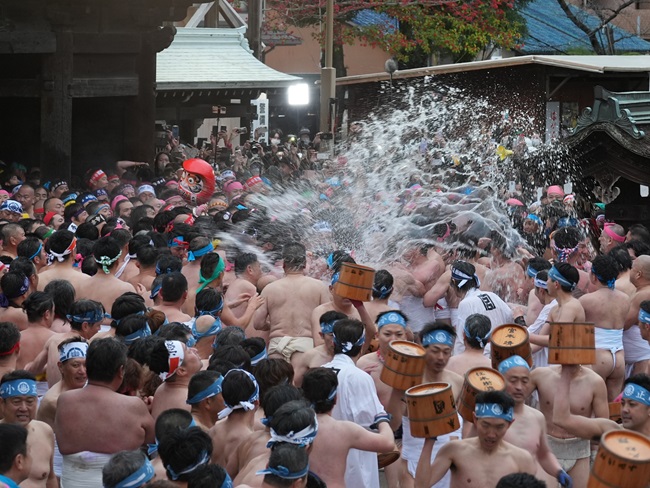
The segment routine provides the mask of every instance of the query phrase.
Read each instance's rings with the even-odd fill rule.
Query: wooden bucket
[[[492,367],[496,370],[501,362],[510,357],[516,355],[521,356],[529,365],[532,369],[533,365],[532,353],[529,340],[529,336],[527,328],[516,324],[506,324],[496,328],[492,331],[490,339]]]
[[[369,267],[359,265],[350,263],[343,263],[341,266],[339,279],[334,285],[334,292],[338,295],[353,300],[364,301],[371,301],[372,289],[374,281],[375,270]]]
[[[476,395],[481,392],[486,391],[501,391],[505,390],[506,383],[504,377],[497,371],[490,368],[478,367],[470,370],[466,373],[463,385],[459,399],[458,412],[466,421],[473,422],[473,415],[476,404]]]
[[[604,433],[601,438],[600,445],[591,471],[587,488],[646,488],[650,482],[650,439],[639,433],[627,430],[615,430]]]
[[[548,353],[548,360],[549,364],[593,364],[596,362],[595,339],[595,334],[594,325],[589,323],[565,323],[558,322],[550,324],[550,333]]]
[[[384,383],[399,390],[406,390],[422,383],[422,379],[425,366],[425,349],[420,345],[412,342],[404,341],[392,341],[389,345],[389,351],[387,355],[384,359],[384,363],[380,378]]]
[[[621,422],[621,406],[622,406],[620,402],[610,402],[609,405],[609,416],[610,420],[620,424]]]
[[[456,410],[455,402],[451,385],[447,383],[426,383],[411,388],[406,391],[407,414],[410,424],[410,429],[412,437],[427,438],[447,434],[455,431],[461,426]]]

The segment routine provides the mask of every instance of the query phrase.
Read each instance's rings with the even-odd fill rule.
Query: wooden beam
[[[142,35],[139,33],[74,33],[74,53],[118,54],[119,53],[139,53],[142,48]]]
[[[74,78],[68,89],[69,95],[74,98],[103,97],[137,96],[139,92],[138,86],[139,82],[137,77],[113,77],[109,78]]]
[[[38,81],[34,79],[8,79],[4,80],[0,80],[0,98],[5,97],[32,98],[40,97],[40,87]]]
[[[53,32],[29,31],[23,31],[19,32],[0,32],[0,54],[16,54],[39,53],[53,53],[56,49],[56,38]]]

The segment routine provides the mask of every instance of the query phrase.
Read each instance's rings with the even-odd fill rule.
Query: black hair
[[[144,268],[149,268],[155,266],[156,262],[158,258],[159,254],[158,250],[154,247],[150,245],[145,245],[143,246],[139,246],[136,252],[136,258],[139,264]]]
[[[561,275],[568,281],[577,285],[579,281],[579,273],[577,269],[570,264],[561,262],[558,262],[553,265]],[[573,291],[572,287],[561,285],[561,289],[565,292],[569,293]]]
[[[312,405],[316,413],[320,414],[330,412],[333,408],[336,402],[336,397],[329,398],[331,394],[338,386],[338,379],[335,371],[330,368],[319,367],[310,369],[304,375],[302,383],[302,390],[305,397]]]
[[[195,301],[195,315],[198,315],[198,313],[206,311],[214,310],[219,307],[222,302],[223,304],[223,297],[222,293],[215,289],[206,287],[196,294]]]
[[[173,272],[165,275],[162,282],[160,293],[163,300],[167,302],[176,302],[180,300],[188,289],[188,285],[187,278],[180,272]]]
[[[373,283],[372,297],[376,299],[385,299],[389,298],[392,293],[393,289],[394,279],[391,273],[386,270],[383,269],[376,271]]]
[[[176,340],[182,342],[186,344],[189,338],[190,330],[187,326],[179,322],[170,322],[159,327],[156,333],[158,336],[166,340]]]
[[[80,299],[75,302],[71,305],[69,313],[72,317],[77,316],[83,316],[95,312],[104,313],[104,309],[103,305],[99,302],[93,300],[87,299]],[[80,331],[83,324],[83,322],[78,322],[73,319],[69,321],[73,330]]]
[[[146,310],[146,305],[143,297],[135,292],[126,292],[115,299],[111,308],[111,317],[114,321],[118,321],[129,315],[147,311]]]
[[[457,334],[455,328],[441,321],[437,320],[436,321],[428,323],[422,328],[418,334],[421,343],[425,336],[434,331],[438,330],[442,330],[450,334],[452,338],[456,338]]]
[[[229,371],[233,369],[238,369],[237,365],[234,364],[228,361],[222,360],[217,361],[211,361],[206,369],[208,371],[213,371],[218,373],[223,376]]]
[[[378,323],[382,316],[394,313],[399,315],[404,318],[404,320],[408,323],[409,319],[407,315],[400,310],[394,309],[396,310],[388,310],[384,312],[379,313],[376,318],[375,323]]]
[[[87,353],[86,360],[86,368],[88,380],[106,383],[112,382],[121,367],[125,367],[127,360],[127,346],[117,339],[109,337],[95,340],[90,343]]]
[[[108,487],[116,486],[122,481],[140,469],[147,460],[145,454],[139,450],[121,451],[112,455],[109,460],[102,469],[102,480],[103,486]]]
[[[287,443],[278,443],[272,449],[269,458],[268,466],[272,468],[284,467],[291,473],[296,473],[304,470],[308,467],[309,461],[307,450],[303,447]],[[294,479],[286,479],[273,474],[264,474],[264,483],[276,488],[287,488],[292,486],[296,480]]]
[[[503,391],[483,391],[479,392],[476,396],[476,404],[487,403],[500,405],[504,412],[505,412],[512,408],[514,409],[515,404],[514,400],[507,392]]]
[[[279,384],[268,389],[262,397],[261,395],[260,405],[264,412],[267,419],[272,418],[277,410],[283,405],[291,401],[302,400],[303,396],[300,390],[294,386],[289,384]]]
[[[341,319],[336,322],[333,329],[334,339],[334,348],[335,354],[344,354],[350,357],[355,357],[361,352],[362,344],[356,345],[359,340],[362,336],[364,332],[364,326],[361,321],[353,319]],[[343,352],[343,347],[345,343],[349,343],[353,344],[352,348],[348,351]]]
[[[105,236],[96,241],[93,251],[93,255],[97,263],[101,265],[101,261],[104,259],[114,260],[111,264],[107,265],[107,269],[111,269],[115,267],[118,261],[117,258],[121,251],[121,247],[118,241],[111,236]]]
[[[557,248],[564,249],[572,249],[576,247],[582,239],[582,235],[578,229],[574,227],[564,227],[559,229],[553,233],[553,239]]]
[[[20,272],[30,279],[37,274],[35,266],[32,261],[25,257],[17,257],[11,261],[9,268],[14,271]]]
[[[67,320],[67,316],[70,312],[71,307],[75,300],[75,290],[71,283],[66,280],[59,279],[50,281],[43,290],[52,298],[55,309],[55,315],[63,320]]]
[[[528,266],[532,269],[537,272],[550,269],[552,266],[551,262],[541,257],[535,256],[528,261]]]
[[[341,250],[334,250],[331,255],[331,261],[332,263],[331,270],[333,274],[339,272],[343,264],[343,263],[347,263],[356,264],[356,262],[348,252]]]
[[[158,417],[155,422],[155,437],[160,441],[169,434],[178,430],[183,430],[188,428],[192,422],[193,418],[190,412],[184,409],[178,408],[174,408],[163,411]]]
[[[179,258],[170,254],[165,254],[161,253],[158,258],[156,262],[156,275],[163,275],[168,274],[174,272],[180,272],[182,268],[182,260]]]
[[[204,279],[208,279],[212,276],[221,260],[221,258],[218,253],[210,253],[205,255],[201,261],[200,268],[200,274]]]
[[[67,230],[57,230],[47,239],[46,246],[47,252],[52,251],[60,255],[69,247],[75,237],[73,233]],[[72,254],[72,253],[62,256],[63,261],[68,260]]]
[[[647,227],[642,224],[633,224],[628,228],[628,232],[631,236],[631,240],[639,240],[647,244],[650,244],[650,231]]]
[[[238,367],[247,371],[250,371],[251,367],[251,360],[249,354],[239,345],[221,345],[215,349],[210,358],[210,364],[214,361],[226,361],[230,362]]]
[[[125,317],[121,319],[115,328],[115,337],[123,338],[137,331],[145,329],[149,324],[149,320],[146,316],[137,314],[133,314]]]
[[[253,338],[248,338],[241,342],[240,345],[249,355],[251,360],[256,356],[263,352],[266,348],[266,343],[264,339],[260,337],[251,337]]]
[[[18,455],[27,456],[27,438],[28,432],[26,428],[20,425],[4,423],[0,425],[0,443],[3,447],[0,451],[0,474],[8,473],[12,468],[15,460]]]
[[[592,260],[592,272],[596,277],[599,282],[607,286],[610,282],[613,285],[619,274],[619,269],[616,260],[608,255],[599,255]]]
[[[37,291],[30,294],[23,303],[23,307],[25,310],[29,322],[35,322],[42,318],[46,312],[54,310],[54,302],[49,294],[41,291]]]
[[[452,277],[451,282],[452,286],[457,289],[461,291],[467,291],[473,288],[478,288],[479,284],[475,276],[476,270],[475,266],[469,262],[457,260],[452,264],[452,268],[454,268],[466,275],[473,277],[465,282],[463,286],[459,286],[460,281],[457,280]]]
[[[334,310],[332,310],[322,314],[319,319],[319,324],[332,323],[340,320],[349,318],[346,314]]]
[[[619,273],[626,271],[631,269],[633,260],[628,251],[627,245],[620,245],[611,249],[607,254],[610,257],[614,260],[617,266]]]
[[[222,376],[219,372],[207,370],[203,370],[205,371],[200,371],[194,374],[189,381],[187,398],[190,399],[210,386]]]
[[[1,385],[9,381],[25,379],[26,380],[36,381],[35,375],[25,370],[15,370],[4,374],[0,380],[0,385]]]
[[[636,239],[632,239],[634,240],[626,241],[625,245],[627,249],[632,249],[636,258],[642,255],[650,255],[650,244]]]
[[[249,265],[253,265],[254,263],[258,262],[258,258],[256,254],[252,253],[241,253],[236,256],[235,261],[235,274],[239,275],[244,273]]]
[[[317,421],[315,412],[308,404],[305,400],[295,400],[286,403],[278,408],[270,421],[269,426],[272,429],[279,435],[286,435],[292,432],[298,432],[310,426],[314,427]]]
[[[19,343],[21,338],[20,331],[14,323],[10,322],[0,322],[0,357],[6,357],[6,354],[15,347]]]
[[[242,328],[235,326],[229,326],[222,329],[215,337],[214,346],[215,350],[227,345],[238,345],[246,338],[244,330]]]
[[[262,398],[268,390],[274,386],[285,384],[292,384],[294,377],[294,370],[292,364],[280,358],[267,358],[260,361],[255,368],[255,374],[260,390],[260,398]]]
[[[222,384],[222,396],[226,405],[236,405],[243,401],[248,401],[254,393],[256,389],[256,383],[244,372],[236,369],[228,372],[224,377]]]
[[[497,483],[496,488],[547,488],[547,484],[543,481],[538,479],[530,473],[513,473],[502,477]]]
[[[27,277],[21,271],[11,271],[4,274],[0,280],[0,287],[3,293],[9,301],[24,295],[27,291],[21,294],[21,290]]]
[[[213,446],[211,437],[199,427],[193,427],[186,429],[172,432],[160,439],[158,451],[162,462],[165,467],[169,479],[173,479],[181,482],[190,480],[191,472],[174,476],[172,472],[179,473],[196,464],[207,454],[208,458],[208,463],[213,450]]]
[[[650,313],[650,300],[645,300],[640,303],[640,309],[643,309],[645,312]]]
[[[464,325],[466,341],[469,347],[473,349],[484,349],[488,342],[488,337],[491,330],[491,322],[489,318],[482,314],[477,313],[469,316],[467,318]]]
[[[638,385],[650,391],[650,376],[646,374],[641,373],[637,374],[631,376],[624,381],[624,386],[629,383],[633,383]]]
[[[88,239],[92,241],[96,241],[100,235],[99,230],[95,225],[90,222],[84,222],[77,227],[75,234],[78,238],[84,238]]]
[[[298,271],[304,269],[306,265],[306,249],[304,245],[296,241],[287,243],[283,248],[282,253],[282,258],[286,269]]]
[[[19,243],[17,247],[17,257],[23,257],[32,260],[39,255],[35,255],[42,244],[42,240],[34,236],[29,236]]]
[[[200,466],[189,475],[188,484],[188,488],[213,488],[222,486],[228,475],[227,471],[222,466],[215,464],[205,464]]]

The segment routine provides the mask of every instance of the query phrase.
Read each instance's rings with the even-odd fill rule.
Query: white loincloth
[[[63,465],[61,481],[61,488],[95,488],[103,486],[102,477],[102,470],[104,466],[110,458],[109,454],[84,451],[73,454],[63,455]]]

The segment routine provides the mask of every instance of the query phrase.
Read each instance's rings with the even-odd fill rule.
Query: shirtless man
[[[7,322],[11,322],[17,325],[20,330],[25,330],[28,326],[28,321],[27,316],[22,306],[24,302],[31,292],[31,283],[28,277],[23,273],[19,271],[9,271],[0,277],[0,287],[7,301],[0,310],[0,320]]]
[[[558,390],[562,366],[555,366],[536,368],[530,374],[529,392],[537,390],[539,397],[539,408],[546,420],[548,444],[563,468],[571,477],[577,487],[586,486],[589,473],[590,442],[575,437],[561,427],[553,423],[553,406],[558,397]],[[602,378],[589,368],[577,366],[573,372],[570,396],[571,410],[574,414],[589,417],[609,417],[606,386]],[[555,476],[544,476],[550,487],[555,481]]]
[[[27,237],[17,246],[17,255],[20,257],[24,257],[30,260],[34,265],[39,274],[47,265],[47,254],[42,240],[36,237]]]
[[[204,236],[198,236],[191,239],[189,244],[188,261],[182,268],[182,273],[186,278],[188,283],[198,283],[199,281],[200,264],[203,256],[214,251],[214,247],[210,239]]]
[[[625,242],[626,233],[621,225],[614,223],[605,223],[601,234],[599,238],[600,250],[605,255],[615,247]]]
[[[93,251],[93,255],[98,264],[98,271],[94,276],[90,277],[90,281],[86,282],[81,290],[76,289],[78,298],[86,298],[102,303],[105,310],[110,310],[115,300],[124,293],[129,292],[136,292],[136,289],[129,283],[123,281],[115,277],[115,273],[118,269],[118,260],[121,255],[121,250],[117,241],[109,236],[98,239],[95,244]]]
[[[221,374],[215,371],[199,371],[192,376],[188,386],[187,403],[191,408],[191,412],[196,424],[207,432],[214,426],[218,419],[218,413],[224,409],[224,403],[221,391],[221,387],[223,380]]]
[[[525,318],[525,323],[529,325],[534,323],[544,306],[540,301],[536,291],[536,283],[535,279],[538,273],[542,271],[546,272],[552,266],[550,262],[543,258],[539,257],[533,257],[528,262],[526,269],[526,273],[527,279],[523,289],[528,290],[527,299],[527,306]]]
[[[472,368],[481,367],[491,368],[491,359],[484,355],[484,349],[489,340],[491,325],[489,318],[481,314],[473,314],[466,318],[463,334],[465,349],[461,354],[454,355],[450,358],[446,367],[447,370],[456,373],[462,377]]]
[[[534,474],[537,469],[536,464],[530,453],[505,441],[504,438],[514,419],[514,401],[507,393],[499,391],[480,392],[476,398],[476,407],[474,415],[474,422],[477,432],[477,437],[449,442],[442,447],[432,463],[430,459],[436,438],[426,439],[417,467],[415,482],[415,488],[429,488],[443,478],[447,471],[451,470],[451,488],[490,488],[495,486],[501,477],[508,474],[519,472]]]
[[[585,312],[580,301],[573,297],[572,293],[578,285],[579,279],[578,270],[567,263],[556,263],[548,272],[547,288],[548,296],[553,298],[557,301],[557,305],[550,311],[547,322],[541,329],[539,334],[530,334],[530,343],[540,346],[548,347],[549,343],[550,322],[566,322],[583,323],[585,320]]]
[[[379,432],[374,433],[353,422],[335,419],[331,416],[336,400],[338,382],[336,374],[332,369],[322,367],[311,370],[305,375],[302,388],[306,399],[312,404],[318,418],[318,434],[314,440],[310,453],[310,469],[324,481],[329,488],[345,488],[344,476],[346,469],[346,460],[350,449],[382,453],[394,451],[395,447],[393,432],[388,422],[389,417],[385,414],[379,415],[374,424]]]
[[[323,344],[322,340],[318,334],[321,330],[320,323],[320,317],[325,313],[329,311],[334,311],[342,313],[352,319],[361,320],[365,326],[366,321],[370,319],[364,307],[365,316],[367,320],[363,320],[360,316],[360,306],[358,311],[353,301],[336,293],[335,285],[339,278],[339,274],[335,273],[331,280],[331,284],[329,288],[331,294],[332,300],[320,305],[313,310],[311,316],[311,334],[315,346]],[[368,337],[374,337],[374,332],[366,336]],[[370,340],[367,341],[366,350]]]
[[[229,370],[224,377],[222,384],[222,392],[225,408],[218,415],[219,419],[226,419],[222,422],[218,422],[209,431],[213,444],[212,462],[225,467],[230,475],[234,476],[238,470],[235,454],[240,443],[253,432],[253,424],[255,417],[255,412],[259,404],[259,387],[253,375],[241,369]]]
[[[174,322],[189,323],[191,317],[180,310],[187,298],[188,292],[188,284],[187,280],[183,274],[179,272],[173,272],[165,275],[163,279],[160,294],[162,301],[160,305],[156,305],[153,309],[163,312],[169,322]]]
[[[548,294],[548,270],[542,270],[537,273],[534,279],[534,292],[537,299],[543,306],[533,321],[529,323],[527,319],[529,335],[548,335],[550,331],[550,325],[548,322],[548,317],[550,313],[557,305],[557,300]],[[533,362],[535,367],[543,367],[548,366],[548,348],[531,343]]]
[[[38,400],[35,377],[23,370],[17,370],[3,376],[0,382],[0,392],[5,416],[1,423],[16,424],[26,427],[29,433],[28,442],[32,463],[28,478],[20,485],[27,488],[58,488],[58,483],[53,468],[54,437],[52,429],[49,425],[36,419]]]
[[[527,300],[528,297],[520,297],[518,291],[524,287],[526,276],[521,266],[513,260],[514,256],[508,248],[505,237],[495,231],[491,232],[490,252],[491,256],[490,265],[490,270],[487,274],[486,279],[486,283],[489,290],[495,293],[503,300],[508,303],[522,303],[522,298]]]
[[[17,247],[25,238],[25,231],[19,224],[5,224],[1,231],[2,239],[2,251],[0,255],[1,256],[9,258],[9,262],[17,257]]]
[[[636,287],[630,282],[630,276],[633,260],[625,246],[617,246],[607,254],[616,262],[619,274],[616,280],[615,289],[616,289],[625,293],[631,298],[636,291]]]
[[[190,412],[191,408],[187,401],[188,387],[190,380],[194,374],[201,370],[202,362],[196,350],[177,340],[171,341],[159,340],[153,347],[150,357],[149,366],[150,370],[159,375],[163,382],[156,390],[153,400],[151,414],[155,420],[163,411],[173,408],[181,408]]]
[[[459,398],[463,383],[463,377],[446,369],[449,360],[452,355],[455,339],[455,330],[444,322],[436,321],[425,326],[419,334],[420,341],[425,350],[425,369],[422,383],[437,382],[444,382],[451,385],[454,398]],[[406,415],[402,419],[403,427],[402,450],[401,457],[403,461],[404,468],[400,486],[406,488],[413,487],[416,476],[416,471],[424,444],[424,439],[412,437],[410,430],[410,423]],[[429,453],[429,460],[433,460],[439,450],[451,440],[460,439],[462,434],[461,425],[453,432],[439,437],[434,451]],[[436,488],[449,486],[450,475],[445,477],[444,472],[439,484]]]
[[[647,372],[650,365],[650,344],[641,339],[641,333],[637,322],[641,302],[650,300],[650,256],[642,255],[634,259],[630,274],[630,280],[637,290],[632,297],[629,310],[625,322],[625,330],[623,334],[623,341],[625,354],[626,370],[627,376]]]
[[[60,372],[61,380],[49,389],[43,397],[38,409],[37,416],[38,420],[44,422],[54,429],[57,401],[62,392],[85,387],[87,379],[85,364],[88,343],[82,338],[78,336],[69,338],[58,345],[59,358],[58,365]],[[62,472],[62,457],[58,449],[58,445],[55,438],[54,448],[53,467],[55,475],[60,479]]]
[[[0,445],[11,445],[14,449],[6,449],[0,452],[0,461],[2,468],[0,468],[0,487],[5,488],[14,488],[28,478],[31,469],[32,461],[28,446],[28,431],[24,427],[17,425],[0,423]]]
[[[136,260],[135,265],[139,271],[136,275],[129,279],[128,282],[135,288],[140,283],[147,291],[151,291],[152,283],[156,276],[155,267],[156,261],[158,257],[158,252],[156,248],[149,245],[143,245],[136,252]]]
[[[630,306],[630,300],[627,294],[614,288],[618,274],[618,268],[613,258],[604,255],[595,257],[592,263],[592,271],[590,275],[591,289],[596,290],[582,296],[579,300],[585,312],[586,321],[595,324],[596,363],[591,368],[605,380],[607,388],[609,402],[613,402],[620,393],[625,377],[625,362],[623,348],[623,328]]]
[[[256,255],[252,253],[240,253],[235,259],[234,270],[237,278],[229,285],[225,295],[226,301],[230,302],[239,299],[243,294],[252,297],[257,293],[257,285],[259,280],[262,276],[262,270],[261,265]],[[247,311],[247,304],[243,301],[239,306],[230,308],[233,315],[238,318],[242,317]],[[259,331],[253,328],[247,328],[247,337],[263,337],[268,343],[268,331]]]
[[[0,322],[0,377],[7,373],[14,371],[16,369],[16,365],[20,349],[20,332],[16,326],[10,322]]]
[[[80,269],[73,266],[76,253],[76,239],[73,233],[67,230],[58,230],[47,241],[46,248],[49,254],[53,259],[51,265],[39,272],[39,279],[38,290],[43,290],[50,281],[57,279],[64,279],[70,282],[75,289],[75,295],[78,297],[82,296],[82,292],[87,291],[90,287],[90,276],[81,273]]]
[[[364,305],[371,319],[376,323],[378,314],[390,310],[394,310],[399,308],[397,302],[390,300],[393,290],[393,286],[394,282],[393,277],[387,270],[380,270],[376,271],[373,284],[372,299],[370,302],[366,302]]]
[[[514,415],[515,421],[508,430],[504,439],[508,442],[529,452],[537,462],[537,478],[544,477],[543,471],[555,477],[562,486],[571,486],[570,479],[549,447],[547,440],[546,427],[546,420],[541,412],[525,404],[528,393],[528,387],[530,380],[530,368],[527,362],[519,356],[512,356],[499,364],[498,370],[504,377],[506,381],[506,392],[515,400]]]
[[[349,318],[345,314],[335,311],[330,311],[324,313],[320,318],[320,328],[319,335],[324,342],[301,355],[295,363],[294,370],[294,385],[300,388],[304,374],[310,369],[318,367],[332,360],[334,356],[334,346],[332,336],[334,323],[338,320]]]
[[[579,276],[576,287],[580,292],[586,292],[589,284],[589,274],[580,268],[584,263],[584,259],[580,249],[585,238],[578,229],[574,227],[563,227],[553,232],[550,237],[550,247],[552,259],[554,263],[566,263],[576,268]]]
[[[70,318],[71,332],[53,334],[47,341],[43,349],[34,360],[26,365],[25,369],[37,375],[45,372],[50,389],[55,384],[61,380],[61,374],[59,364],[60,355],[59,346],[62,342],[74,337],[80,337],[89,342],[99,331],[104,315],[103,308],[100,303],[90,300],[80,300],[72,304]]]
[[[114,338],[94,340],[90,345],[87,353],[86,364],[88,383],[86,387],[62,393],[58,400],[54,429],[63,459],[62,485],[68,488],[88,486],[101,486],[101,469],[113,453],[124,450],[134,450],[146,443],[154,443],[154,422],[144,402],[139,398],[116,393],[124,378],[124,370],[127,360],[127,346]]]
[[[329,301],[329,293],[323,283],[315,279],[305,276],[306,254],[305,247],[297,242],[286,244],[283,250],[285,277],[267,285],[262,292],[261,297],[266,299],[264,304],[256,311],[254,318],[254,327],[258,330],[270,330],[270,340],[268,349],[269,357],[280,357],[295,364],[302,353],[313,348],[312,328],[310,320],[313,310],[320,305]]]

